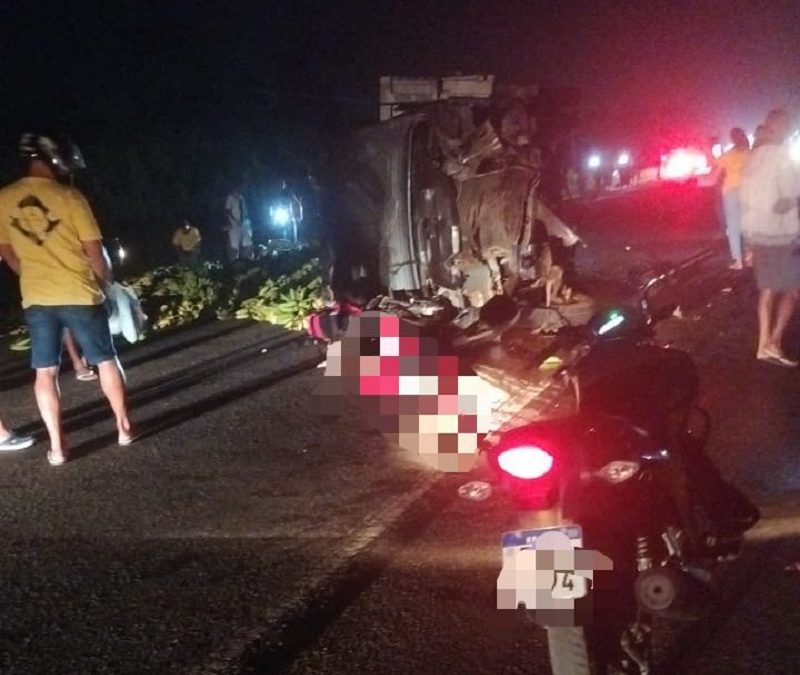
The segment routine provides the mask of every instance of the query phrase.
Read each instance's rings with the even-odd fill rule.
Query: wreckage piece
[[[443,102],[436,105],[431,111],[431,123],[433,140],[442,156],[440,164],[443,172],[458,182],[503,169],[513,165],[523,166],[536,171],[541,171],[541,153],[531,141],[536,129],[536,122],[525,106],[518,102],[494,115],[496,108],[458,102]]]
[[[478,176],[459,182],[458,208],[464,254],[456,259],[456,264],[468,280],[464,289],[476,297],[481,295],[469,283],[484,262],[492,280],[483,286],[483,294],[513,293],[520,277],[531,279],[531,272],[557,294],[563,279],[553,276],[559,267],[549,264],[544,274],[538,269],[523,270],[522,255],[530,251],[533,245],[535,224],[540,221],[549,237],[560,239],[566,247],[574,246],[580,239],[537,195],[538,172],[519,166],[511,166],[485,176]],[[479,298],[479,302],[486,302],[487,298]],[[548,307],[550,303],[550,292],[548,292]]]
[[[474,137],[466,144],[461,140],[456,140],[443,136],[442,132],[436,133],[444,158],[441,165],[444,173],[457,181],[465,180],[482,173],[486,173],[503,168],[508,165],[509,159],[499,136],[490,122],[486,120],[478,129]]]
[[[545,226],[549,237],[561,240],[566,248],[571,248],[581,241],[578,235],[546,205],[540,196],[536,201],[534,218]]]
[[[529,145],[511,146],[501,142],[486,109],[470,117],[463,105],[436,108],[361,129],[341,151],[337,184],[332,188],[337,206],[332,222],[337,230],[333,235],[335,282],[330,285],[340,298],[352,285],[374,289],[374,294],[385,294],[402,299],[423,298],[436,302],[442,297],[459,310],[481,306],[497,295],[512,294],[518,284],[523,254],[530,248],[536,223],[541,222],[551,236],[558,237],[569,247],[579,239],[537,196],[538,168],[523,164]],[[526,123],[510,120],[505,131],[518,140],[525,140]],[[448,176],[447,161],[457,161],[459,170]],[[489,167],[491,173],[473,174]],[[466,135],[452,138],[453,133]]]

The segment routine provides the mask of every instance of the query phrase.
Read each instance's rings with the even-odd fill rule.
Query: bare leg
[[[769,347],[782,354],[782,340],[788,324],[794,312],[798,298],[798,290],[792,290],[783,293],[778,303],[774,326],[770,338]]]
[[[771,328],[771,319],[773,310],[775,295],[773,291],[764,289],[760,291],[758,303],[758,318],[759,326],[758,353],[760,354],[766,349],[770,349],[770,342],[772,333]]]
[[[115,416],[120,440],[130,438],[131,428],[127,410],[125,386],[122,370],[116,359],[101,362],[97,367],[102,390],[110,404]]]
[[[35,396],[40,413],[48,432],[50,440],[52,457],[55,459],[64,458],[65,454],[61,424],[61,416],[60,393],[58,385],[58,366],[36,369]]]
[[[0,439],[5,439],[8,435],[9,437],[10,432],[5,426],[3,423],[2,419],[0,419]]]
[[[68,354],[73,366],[74,373],[79,373],[88,370],[84,362],[79,353],[78,348],[72,335],[68,330],[65,330],[63,335],[62,342]]]

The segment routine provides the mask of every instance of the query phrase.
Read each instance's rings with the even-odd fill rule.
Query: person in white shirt
[[[226,224],[224,228],[228,235],[228,261],[234,261],[241,258],[250,259],[253,245],[252,234],[252,226],[243,192],[245,186],[241,183],[228,196],[226,202]]]
[[[800,218],[797,201],[800,197],[800,171],[791,158],[785,141],[789,133],[789,116],[784,110],[773,110],[766,120],[767,137],[764,144],[753,150],[743,168],[740,191],[742,233],[752,252],[754,272],[759,291],[758,311],[759,329],[757,356],[760,360],[787,367],[796,367],[799,363],[783,353],[782,342],[787,325],[794,312],[800,290]]]

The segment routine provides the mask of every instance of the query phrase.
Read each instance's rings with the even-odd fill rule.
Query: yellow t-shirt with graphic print
[[[0,190],[0,244],[10,244],[20,261],[20,281],[23,307],[66,305],[97,305],[105,299],[82,247],[82,242],[103,239],[87,200],[77,189],[46,178],[25,177]]]

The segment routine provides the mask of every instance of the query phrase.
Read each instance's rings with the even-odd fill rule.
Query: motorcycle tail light
[[[633,477],[639,470],[640,466],[638,462],[630,461],[612,461],[597,471],[597,475],[609,482],[615,484],[621,483]]]
[[[515,478],[529,480],[538,479],[548,474],[553,469],[553,456],[538,446],[529,445],[506,449],[497,456],[498,465],[504,472]]]

